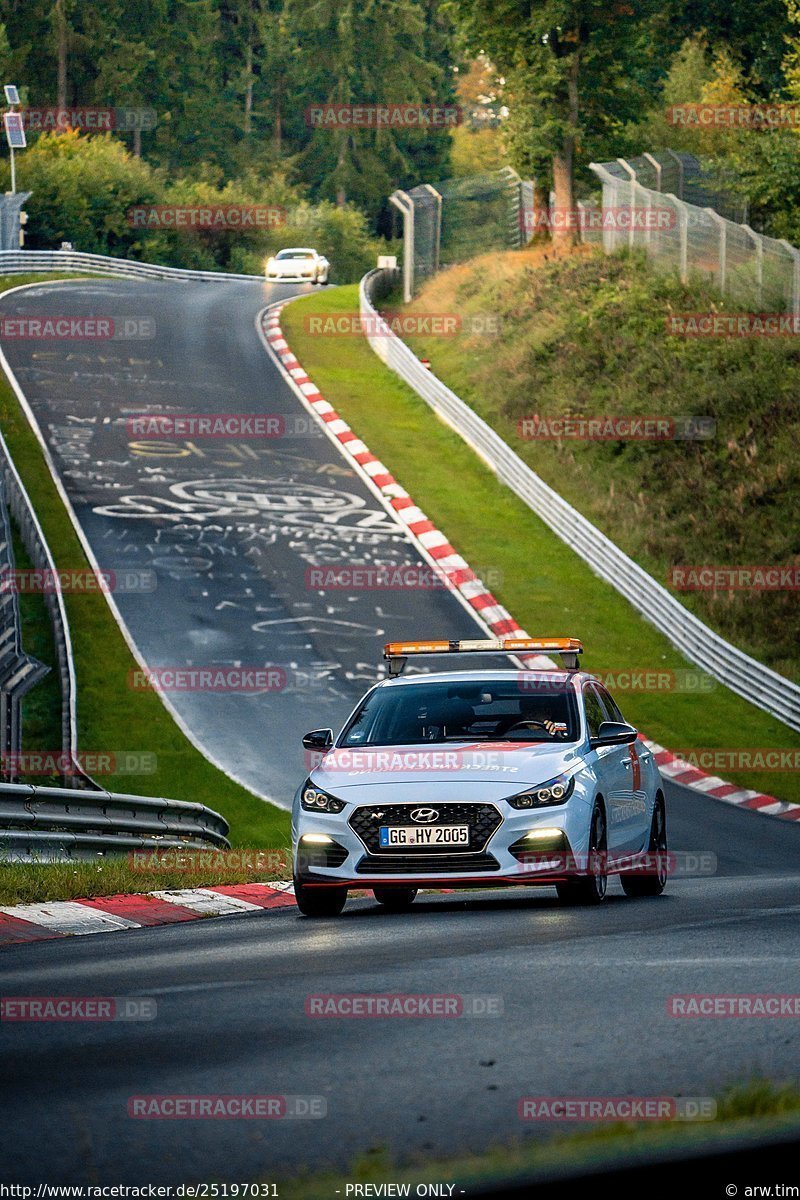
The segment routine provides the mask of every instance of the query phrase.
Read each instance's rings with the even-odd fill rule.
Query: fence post
[[[680,217],[680,245],[679,266],[680,278],[683,283],[688,283],[688,206],[675,195],[667,193],[667,197],[676,204]]]
[[[647,152],[646,152],[641,156],[650,163],[654,167],[656,174],[656,185],[654,190],[661,193],[662,168],[660,163],[654,156]]]
[[[579,233],[580,241],[584,242],[588,240],[585,235],[586,233],[586,223],[584,219],[584,215],[588,206],[582,200],[577,200],[576,205],[579,216]]]
[[[433,264],[434,273],[438,272],[440,264],[441,229],[442,219],[442,196],[432,185],[428,184],[422,185],[430,192],[435,199],[437,210],[434,247]]]
[[[646,194],[645,221],[644,243],[648,254],[649,254],[652,236],[651,219],[653,190],[649,189],[642,189]]]
[[[403,234],[404,242],[403,265],[403,290],[405,303],[410,303],[413,297],[414,275],[414,207],[413,202],[406,192],[397,189],[390,197],[390,202],[403,213]]]
[[[667,148],[666,153],[670,155],[678,165],[678,190],[677,194],[679,199],[682,200],[684,191],[684,165],[682,159],[676,153]]]
[[[719,246],[718,255],[719,259],[718,280],[720,291],[724,296],[726,289],[727,265],[727,221],[712,208],[708,207],[703,209],[719,227]]]
[[[630,197],[629,212],[630,222],[628,236],[628,245],[631,250],[635,245],[634,238],[635,233],[634,224],[634,210],[637,175],[635,169],[624,158],[617,158],[617,163],[627,171],[630,181],[629,185],[630,191]]]
[[[792,302],[792,312],[795,317],[800,317],[800,250],[793,246],[786,240],[780,239],[780,244],[791,254],[793,261]]]
[[[763,239],[748,225],[744,223],[741,227],[754,243],[756,250],[756,273],[757,303],[760,307],[763,301]]]

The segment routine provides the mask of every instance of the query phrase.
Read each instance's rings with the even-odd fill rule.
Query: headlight
[[[509,798],[507,802],[515,809],[523,809],[547,807],[566,803],[574,788],[574,775],[568,778],[563,774],[541,785],[528,789]]]
[[[313,785],[309,780],[303,787],[301,795],[301,804],[304,810],[315,812],[339,813],[345,808],[345,803]]]

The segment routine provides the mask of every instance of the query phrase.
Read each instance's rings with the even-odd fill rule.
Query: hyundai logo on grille
[[[410,811],[410,818],[417,823],[430,823],[438,820],[439,815],[436,810],[428,808],[418,808]]]

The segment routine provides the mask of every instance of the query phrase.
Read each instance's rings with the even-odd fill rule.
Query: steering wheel
[[[516,722],[505,730],[505,735],[507,735],[520,727],[529,728],[535,726],[547,730],[546,726],[543,722],[530,720]]]

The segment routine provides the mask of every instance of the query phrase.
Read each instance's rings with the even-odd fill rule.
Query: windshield
[[[285,250],[278,253],[277,258],[279,260],[292,260],[296,259],[303,260],[311,260],[314,256],[313,252],[300,250]]]
[[[532,691],[529,677],[524,685],[516,675],[508,680],[483,682],[402,684],[378,688],[367,696],[346,726],[339,745],[348,747],[428,744],[461,741],[551,742],[558,744],[577,740],[579,724],[576,698],[569,683],[543,681]]]

